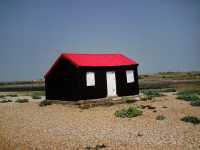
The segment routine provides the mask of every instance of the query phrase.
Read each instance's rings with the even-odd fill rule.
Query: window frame
[[[135,81],[134,70],[126,70],[126,79],[127,83],[134,83]]]
[[[86,73],[86,86],[89,87],[91,86],[95,86],[95,72],[89,71],[87,72]]]

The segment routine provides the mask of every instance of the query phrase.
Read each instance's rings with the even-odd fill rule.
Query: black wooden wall
[[[139,93],[138,82],[138,78],[137,65],[132,65],[134,66],[118,67],[100,67],[102,68],[94,67],[86,67],[80,68],[80,92],[80,99],[103,98],[102,97],[107,97],[107,89],[106,72],[109,71],[115,71],[116,79],[117,96],[122,96],[135,95]],[[86,72],[87,72],[90,71],[95,72],[95,86],[86,86]],[[126,70],[134,70],[134,74],[135,82],[131,83],[127,83],[126,74]]]
[[[45,85],[46,97],[47,99],[62,100],[75,100],[79,99],[79,93],[78,86],[79,88],[78,79],[78,71],[70,62],[61,59],[59,63],[58,67],[56,67],[54,71],[45,79]]]
[[[115,71],[116,78],[117,94],[119,96],[121,96],[134,95],[139,93],[138,82],[138,80],[137,65],[118,67],[81,67],[77,68],[69,62],[61,59],[57,68],[45,79],[45,83],[46,97],[47,99],[70,100],[91,99],[98,98],[102,98],[107,96],[107,89],[106,72],[109,71]],[[95,86],[87,86],[86,83],[86,72],[89,72],[87,71],[91,71],[95,72]],[[134,70],[134,74],[135,82],[131,83],[127,83],[126,74],[126,70]]]

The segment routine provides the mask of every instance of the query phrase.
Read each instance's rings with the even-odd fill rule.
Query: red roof
[[[86,67],[100,67],[117,66],[123,66],[134,65],[139,64],[134,60],[129,58],[121,54],[86,54],[64,53],[63,55],[62,53],[56,62],[52,67],[47,73],[45,76],[46,77],[57,64],[59,59],[63,58],[70,61],[73,64],[77,67],[85,66]]]
[[[128,58],[121,54],[62,54],[63,56],[63,58],[70,60],[74,65],[79,66],[93,66],[97,67],[104,66],[121,66],[132,65],[137,64],[137,62]]]

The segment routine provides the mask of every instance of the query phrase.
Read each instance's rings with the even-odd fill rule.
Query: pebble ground
[[[168,93],[167,96],[159,97],[152,101],[138,101],[132,104],[121,104],[110,106],[101,106],[88,109],[81,109],[76,106],[70,105],[55,104],[45,107],[39,107],[39,102],[34,100],[27,103],[17,103],[13,102],[9,103],[0,103],[0,149],[5,150],[9,149],[22,150],[70,150],[96,148],[99,145],[105,145],[102,149],[137,150],[164,150],[172,150],[176,149],[185,150],[193,150],[200,149],[200,125],[193,125],[179,120],[186,115],[192,115],[200,117],[200,107],[193,107],[187,102],[176,99],[174,93]],[[156,107],[155,109],[143,109],[143,115],[131,119],[125,118],[118,118],[114,116],[115,111],[133,105],[150,105]],[[156,120],[156,116],[163,115],[167,118],[163,120]]]

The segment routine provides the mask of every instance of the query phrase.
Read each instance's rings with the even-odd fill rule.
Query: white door
[[[109,71],[111,72],[106,72],[107,84],[107,96],[116,96],[117,95],[116,92],[116,83],[115,72],[113,71]]]

